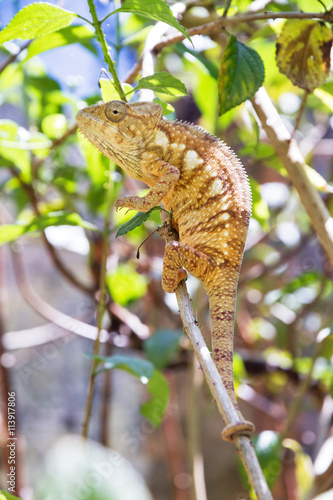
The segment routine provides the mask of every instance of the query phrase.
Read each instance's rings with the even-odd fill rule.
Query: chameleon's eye
[[[110,102],[105,109],[105,114],[108,119],[112,122],[116,123],[121,121],[125,116],[127,112],[126,106],[122,102],[118,101],[113,101],[115,102]]]

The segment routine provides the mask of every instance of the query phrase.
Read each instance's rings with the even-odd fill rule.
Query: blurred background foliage
[[[108,297],[103,323],[101,355],[108,356],[97,378],[91,429],[91,463],[83,463],[79,439],[65,435],[81,433],[95,326],[102,252],[102,232],[106,203],[106,186],[109,162],[76,131],[75,116],[79,109],[102,99],[98,83],[104,58],[91,26],[78,17],[72,25],[28,42],[11,40],[0,45],[0,223],[11,226],[11,243],[0,248],[1,410],[5,416],[7,392],[16,390],[18,446],[16,495],[24,498],[123,499],[191,500],[253,498],[232,447],[220,439],[222,424],[182,330],[175,298],[164,293],[160,284],[164,243],[156,232],[140,249],[140,259],[136,259],[137,248],[160,223],[158,212],[130,233],[115,239],[116,229],[135,214],[112,211],[106,278]],[[220,59],[229,39],[223,31],[193,38],[194,48],[187,40],[165,47],[156,58],[156,71],[166,71],[183,81],[189,94],[180,98],[159,93],[158,99],[173,106],[168,118],[194,122],[225,141],[240,157],[251,179],[253,210],[247,246],[239,284],[235,344],[235,372],[237,393],[245,415],[257,425],[255,444],[264,471],[276,500],[311,499],[332,488],[332,354],[332,269],[283,166],[257,125],[248,101],[218,117],[218,76]],[[302,116],[297,118],[305,93],[280,72],[275,61],[276,40],[286,20],[235,22],[227,31],[258,52],[265,66],[265,86],[290,132],[299,120],[295,138],[311,171],[314,186],[325,185],[321,196],[332,215],[333,163],[333,82],[331,76],[307,98]],[[129,13],[108,18],[102,26],[122,82],[141,54],[155,20]],[[266,1],[233,0],[227,16],[267,12],[321,12],[332,7],[330,0]],[[186,29],[213,21],[224,12],[224,2],[206,0],[177,2],[178,19]],[[200,284],[189,276],[188,284],[198,318],[209,344],[208,302]],[[124,176],[118,167],[112,167],[112,203],[124,193],[144,192],[145,186]],[[1,0],[0,23],[4,28],[20,8],[32,2]],[[86,2],[63,0],[60,6],[90,19]],[[6,439],[1,440],[1,488],[6,489]],[[115,8],[112,2],[95,0],[100,20]],[[6,437],[6,418],[0,422]]]

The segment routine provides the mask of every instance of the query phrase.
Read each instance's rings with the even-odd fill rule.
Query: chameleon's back
[[[209,297],[213,357],[227,389],[236,407],[238,407],[234,394],[232,362],[234,321],[237,283],[247,235],[251,209],[251,195],[248,180],[244,170],[236,156],[224,143],[197,127],[179,122],[173,123],[163,120],[160,125],[161,134],[165,134],[170,145],[163,159],[176,166],[181,171],[179,180],[163,199],[166,206],[173,209],[173,216],[178,227],[180,242],[198,251],[190,257],[196,261],[193,274],[202,281]],[[209,258],[203,258],[203,254]]]

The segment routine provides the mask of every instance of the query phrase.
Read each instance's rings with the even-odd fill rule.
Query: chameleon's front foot
[[[232,442],[234,437],[237,436],[242,436],[251,437],[255,430],[255,427],[253,423],[249,421],[238,421],[240,422],[232,423],[230,424],[225,427],[222,432],[222,437],[225,441]]]
[[[115,207],[117,211],[122,208],[127,208],[128,210],[145,211],[147,211],[142,208],[142,198],[141,198],[137,196],[130,196],[122,198],[121,198],[115,201]]]

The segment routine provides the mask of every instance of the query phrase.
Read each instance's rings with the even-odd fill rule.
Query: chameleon
[[[172,223],[179,235],[179,241],[172,241],[166,244],[163,261],[162,286],[166,292],[173,293],[181,280],[187,277],[186,270],[203,283],[209,300],[213,360],[236,410],[239,421],[236,425],[230,423],[222,433],[223,438],[230,441],[234,434],[252,435],[254,424],[245,420],[240,411],[235,395],[233,379],[233,342],[236,295],[239,272],[242,261],[251,212],[251,194],[248,179],[244,169],[234,152],[223,142],[196,125],[180,121],[171,121],[163,118],[162,106],[153,102],[137,102],[129,104],[118,99],[109,102],[90,106],[79,111],[76,118],[79,129],[89,141],[133,178],[144,182],[150,187],[149,192],[143,197],[129,196],[118,199],[115,203],[116,209],[124,208],[146,212],[162,202],[165,208],[172,211]]]

